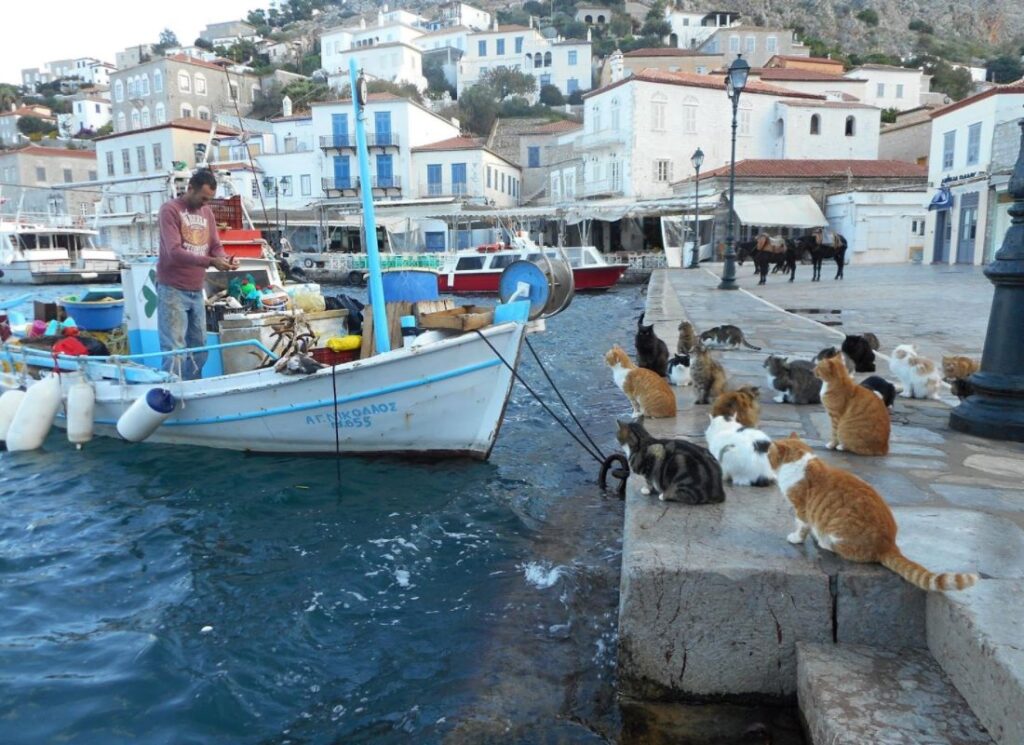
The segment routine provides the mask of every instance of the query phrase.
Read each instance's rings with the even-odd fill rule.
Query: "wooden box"
[[[48,322],[52,320],[63,321],[66,319],[66,312],[63,306],[58,305],[56,302],[49,302],[36,300],[34,303],[34,319]]]
[[[493,323],[494,313],[493,308],[477,306],[463,306],[455,308],[421,315],[418,320],[418,325],[424,329],[450,329],[466,331],[482,328]]]

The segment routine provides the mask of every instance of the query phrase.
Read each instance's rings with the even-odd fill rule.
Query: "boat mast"
[[[365,127],[366,79],[357,76],[356,60],[352,58],[349,65],[351,92],[355,116],[355,128],[358,162],[360,171],[361,193],[363,206],[364,234],[369,272],[370,302],[372,306],[375,342],[377,353],[382,354],[390,351],[390,343],[377,241],[376,226]]]

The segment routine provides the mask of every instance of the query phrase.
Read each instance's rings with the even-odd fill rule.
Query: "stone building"
[[[89,188],[86,182],[95,182],[97,178],[97,160],[95,151],[45,147],[31,145],[17,150],[0,151],[0,185],[4,198],[2,208],[5,214],[20,210],[32,213],[68,214],[83,218],[92,214],[94,203],[100,199],[96,188]],[[63,185],[84,185],[79,189],[63,189]]]

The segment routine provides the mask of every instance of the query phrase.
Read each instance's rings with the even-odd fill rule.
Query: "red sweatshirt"
[[[196,291],[203,289],[205,271],[211,264],[212,258],[225,255],[217,233],[215,217],[210,206],[205,206],[197,210],[189,210],[184,197],[178,197],[164,204],[159,213],[160,247],[157,268],[157,282],[183,290]]]

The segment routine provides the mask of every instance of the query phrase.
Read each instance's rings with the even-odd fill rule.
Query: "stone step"
[[[929,596],[927,604],[927,636],[929,649],[996,741],[1002,745],[1021,745],[1024,741],[1024,580],[984,579],[976,586],[962,593],[936,594]]]
[[[798,696],[799,705],[810,740],[815,745],[990,745],[993,741],[968,705],[932,657],[925,650],[906,650],[899,652],[864,646],[797,643]]]

